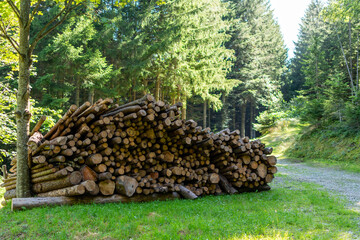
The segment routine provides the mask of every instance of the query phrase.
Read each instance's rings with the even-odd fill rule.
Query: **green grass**
[[[289,157],[302,159],[314,165],[324,166],[328,166],[353,172],[357,172],[360,173],[360,134],[347,134],[340,131],[332,131],[319,129],[315,129],[302,135],[298,140],[286,153]]]
[[[0,204],[2,200],[3,201],[4,200],[3,197],[5,192],[5,188],[1,188],[0,186]],[[2,176],[0,176],[0,184],[2,184],[3,183],[2,178]],[[0,206],[1,208],[1,204]]]
[[[285,175],[280,175],[275,181],[275,187],[270,192],[250,193],[228,196],[210,196],[195,200],[180,200],[161,202],[124,204],[84,205],[38,208],[19,212],[10,212],[10,205],[0,209],[0,239],[353,239],[359,236],[359,213],[346,208],[346,202],[333,197],[324,191],[318,190],[317,186],[311,184],[287,182]]]
[[[309,124],[301,124],[298,120],[294,119],[284,119],[277,122],[277,126],[269,130],[269,133],[261,137],[261,141],[265,143],[269,147],[273,147],[273,154],[279,157],[285,157],[286,151],[294,145],[298,139],[301,134],[309,128]]]
[[[300,124],[299,121],[293,119],[289,120],[280,120],[277,127],[270,129],[269,133],[260,138],[266,145],[274,148],[274,155],[282,158],[286,158],[304,162],[312,166],[331,167],[348,171],[360,173],[360,134],[351,134],[339,130],[317,129],[305,124]]]

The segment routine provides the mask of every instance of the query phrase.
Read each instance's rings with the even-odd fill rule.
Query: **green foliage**
[[[332,125],[332,126],[317,128],[304,132],[298,136],[298,138],[294,145],[288,149],[285,153],[287,157],[296,158],[300,158],[309,163],[318,163],[325,166],[325,165],[337,167],[349,171],[360,172],[360,163],[359,165],[360,152],[358,146],[360,143],[360,136],[359,131],[357,131],[352,128],[345,126]]]
[[[15,92],[6,85],[0,82],[0,90],[1,94],[0,103],[0,123],[1,121],[0,129],[0,164],[6,159],[14,155],[14,150],[16,139],[16,124],[14,120],[11,115],[12,115],[15,109],[16,103],[16,97]]]
[[[344,125],[355,131],[359,130],[358,117],[359,67],[358,55],[359,53],[359,31],[360,18],[356,11],[359,7],[359,3],[353,1],[341,0],[333,0],[326,7],[320,0],[313,0],[309,6],[302,21],[298,42],[296,44],[295,56],[291,63],[286,83],[287,86],[282,89],[286,91],[287,98],[295,109],[294,113],[302,120],[323,128]]]
[[[349,209],[347,203],[320,189],[314,184],[291,182],[284,176],[279,176],[272,185],[273,189],[269,192],[249,193],[221,196],[210,196],[194,200],[180,200],[160,202],[122,204],[87,205],[65,206],[39,208],[15,213],[10,212],[10,206],[0,209],[0,219],[6,219],[0,226],[0,238],[11,239],[19,237],[30,238],[72,239],[77,238],[88,239],[247,239],[354,239],[359,233],[358,223],[359,213]]]
[[[261,133],[261,134],[265,134],[269,132],[269,130],[277,125],[277,121],[281,119],[283,119],[287,117],[287,113],[281,111],[277,112],[273,112],[268,110],[269,111],[264,111],[259,114],[256,119],[257,123],[255,124],[254,125],[255,129]]]
[[[285,70],[285,62],[287,55],[283,40],[279,26],[275,20],[268,1],[260,0],[253,1],[247,0],[229,1],[233,10],[232,16],[231,36],[231,40],[227,43],[228,47],[235,51],[236,60],[228,77],[232,79],[236,79],[239,83],[237,87],[230,93],[227,101],[229,102],[228,109],[225,109],[223,117],[227,118],[227,115],[236,116],[237,111],[236,106],[249,104],[254,112],[257,108],[268,109],[278,107],[282,100],[282,96],[280,91],[281,77]],[[255,116],[249,116],[248,118],[251,126]],[[241,122],[248,121],[245,117]],[[225,121],[227,126],[229,122]]]
[[[0,82],[0,91],[1,95],[0,102],[0,123],[1,121],[0,130],[0,165],[3,161],[8,165],[10,160],[15,154],[16,142],[16,125],[14,113],[16,108],[16,95],[15,90],[10,88],[9,85],[2,82]],[[31,121],[32,128],[43,115],[47,116],[46,120],[42,126],[41,131],[46,132],[50,129],[61,116],[61,111],[57,111],[42,107],[37,107],[37,104],[35,100],[31,100],[31,102],[34,107],[31,108],[31,112],[32,116]]]
[[[273,154],[279,157],[287,158],[288,156],[286,154],[288,149],[292,148],[302,134],[308,130],[308,124],[301,123],[298,119],[294,118],[286,118],[277,120],[276,125],[268,130],[266,134],[261,136],[261,141],[274,149]]]
[[[35,87],[42,90],[43,93],[42,104],[54,108],[58,108],[69,102],[74,90],[79,91],[83,89],[96,89],[101,90],[109,79],[112,68],[112,66],[107,64],[106,60],[98,49],[92,49],[91,42],[95,36],[96,32],[92,17],[80,17],[76,19],[72,18],[64,27],[64,31],[53,38],[52,42],[39,53],[39,59],[40,63],[48,67],[44,69],[43,75],[35,82]]]
[[[205,0],[193,1],[184,0],[174,1],[141,0],[137,1],[102,1],[94,0],[87,2],[78,0],[73,3],[86,3],[73,10],[61,25],[40,40],[33,53],[36,60],[31,78],[32,96],[40,105],[57,109],[65,109],[70,105],[107,97],[114,97],[118,103],[129,101],[151,92],[162,100],[172,102],[181,101],[185,105],[206,103],[210,110],[210,126],[216,129],[224,127],[218,115],[224,114],[228,126],[234,113],[236,119],[239,112],[238,105],[244,102],[251,103],[251,109],[255,111],[249,120],[253,120],[258,111],[278,106],[282,98],[280,91],[281,76],[285,69],[286,52],[279,27],[275,20],[268,2],[264,0],[220,1]],[[37,8],[37,1],[32,2],[31,9],[38,13],[32,21],[30,31],[30,44],[37,41],[36,35],[64,8],[64,1],[41,0]],[[200,116],[200,114],[188,112],[190,116]],[[234,120],[232,128],[239,128]],[[15,28],[12,37],[18,36]],[[0,70],[2,76],[8,70]],[[224,107],[223,113],[218,111]]]

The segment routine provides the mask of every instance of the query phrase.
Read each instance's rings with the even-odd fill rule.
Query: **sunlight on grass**
[[[279,174],[273,184],[273,189],[268,192],[237,194],[239,195],[210,196],[194,200],[180,200],[160,202],[121,204],[63,206],[38,208],[20,212],[11,212],[9,205],[0,210],[0,239],[26,238],[31,239],[189,239],[347,239],[353,239],[357,236],[355,231],[360,228],[357,220],[360,214],[346,208],[347,203],[330,195],[313,184],[288,181],[287,177]]]
[[[275,230],[273,233],[266,236],[262,235],[253,236],[251,235],[244,235],[240,237],[234,237],[227,239],[230,240],[255,240],[259,239],[264,240],[275,240],[273,239],[279,240],[283,240],[292,239],[286,231],[284,234],[280,234],[279,232]]]
[[[4,198],[3,197],[5,192],[5,188],[1,188],[0,186],[0,203],[3,201],[4,201]],[[0,176],[0,184],[2,184],[3,183],[2,176]],[[4,207],[0,204],[0,208],[0,209]]]
[[[302,124],[296,119],[282,119],[277,122],[277,126],[269,130],[269,133],[259,139],[263,142],[269,147],[273,147],[274,151],[272,153],[278,157],[283,157],[286,150],[294,144],[302,131],[310,125],[306,124]]]

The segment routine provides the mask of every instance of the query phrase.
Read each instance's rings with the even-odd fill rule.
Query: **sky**
[[[304,15],[305,11],[312,0],[270,0],[271,6],[274,11],[274,15],[278,22],[280,26],[284,39],[286,45],[289,50],[288,54],[289,58],[293,57],[294,46],[293,41],[297,42],[297,37],[299,30],[301,19]]]

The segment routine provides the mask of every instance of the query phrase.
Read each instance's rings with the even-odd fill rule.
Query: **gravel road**
[[[330,192],[336,195],[342,196],[349,200],[355,208],[360,208],[360,173],[353,173],[335,169],[331,168],[326,168],[309,166],[305,164],[285,159],[278,160],[278,173],[285,174],[293,181],[310,182],[315,183],[322,186]],[[274,179],[276,180],[276,174]]]

